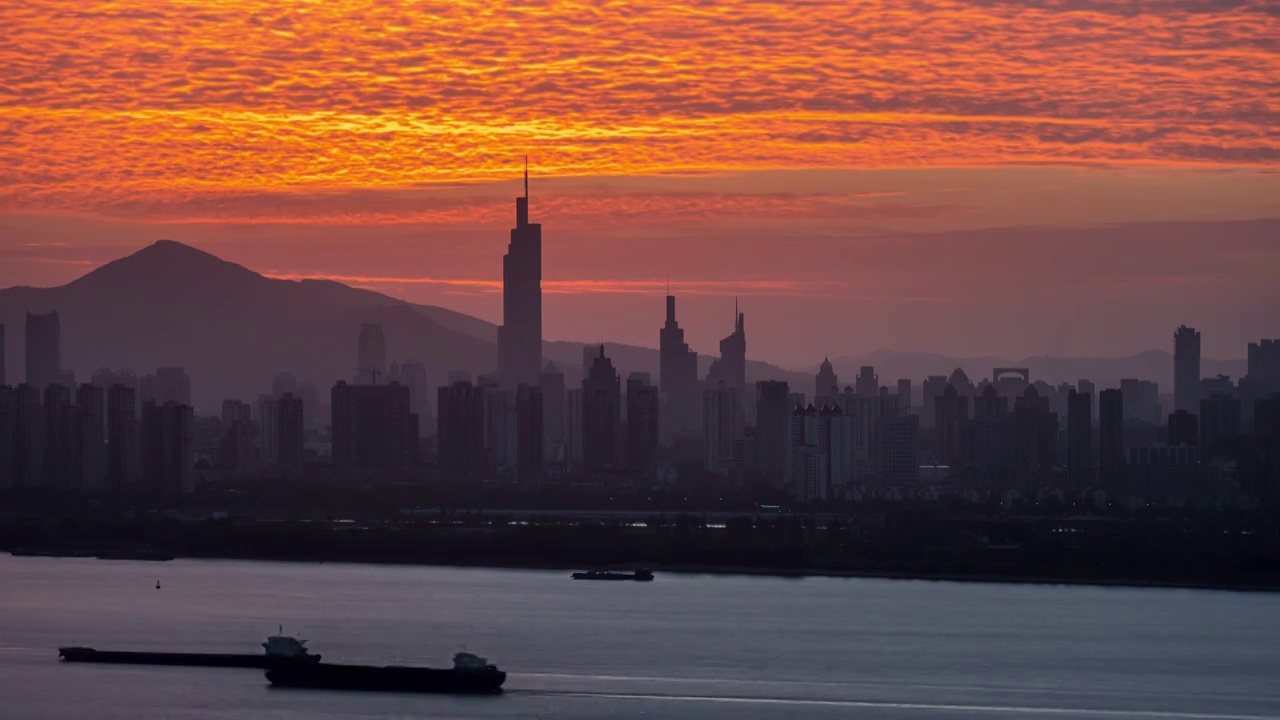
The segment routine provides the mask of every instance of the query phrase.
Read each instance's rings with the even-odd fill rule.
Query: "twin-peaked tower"
[[[516,199],[516,227],[511,230],[509,248],[503,259],[503,324],[498,330],[498,373],[502,383],[513,388],[522,383],[534,386],[538,385],[542,362],[541,225],[528,222],[528,164],[526,155],[524,179],[524,196]]]

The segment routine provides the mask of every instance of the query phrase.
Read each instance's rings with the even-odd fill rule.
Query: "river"
[[[27,720],[72,718],[278,720],[321,718],[991,718],[1280,718],[1280,594],[1214,591],[826,578],[785,578],[662,574],[652,583],[573,582],[566,572],[193,560],[160,563],[18,557],[0,556],[0,717]],[[445,666],[460,648],[486,656],[509,673],[504,695],[478,698],[271,689],[257,670],[59,664],[55,648],[71,644],[123,649],[251,652],[281,624],[332,661]]]

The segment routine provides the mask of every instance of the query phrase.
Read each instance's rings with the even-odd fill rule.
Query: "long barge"
[[[483,694],[499,693],[507,675],[484,658],[468,653],[457,653],[454,658],[454,667],[450,669],[421,668],[417,667],[324,664],[283,666],[267,670],[266,677],[273,686],[295,688],[416,693]]]
[[[271,669],[281,667],[308,666],[318,664],[322,656],[310,653],[305,646],[306,641],[287,636],[277,635],[269,638],[263,645],[265,652],[258,654],[131,651],[110,651],[78,646],[61,647],[58,651],[59,656],[64,662],[157,665]]]

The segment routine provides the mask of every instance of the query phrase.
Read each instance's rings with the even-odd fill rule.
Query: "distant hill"
[[[201,412],[216,412],[225,398],[252,399],[269,389],[273,374],[286,369],[326,389],[339,378],[352,378],[360,322],[382,322],[391,359],[424,361],[432,387],[444,382],[451,369],[467,369],[476,375],[496,368],[496,327],[493,323],[440,307],[409,304],[379,293],[329,281],[272,279],[178,242],[159,241],[129,256],[107,264],[66,285],[52,288],[16,287],[0,290],[0,321],[8,327],[6,350],[9,383],[16,384],[25,374],[22,337],[25,311],[59,310],[62,327],[63,364],[83,382],[99,367],[127,367],[142,375],[159,366],[182,366],[192,378],[194,402]],[[988,376],[994,366],[1030,367],[1033,379],[1074,381],[1086,376],[1103,388],[1129,376],[1156,380],[1166,392],[1172,390],[1172,357],[1165,351],[1151,351],[1124,358],[956,358],[930,353],[902,353],[881,350],[862,357],[833,358],[841,383],[851,385],[860,365],[875,365],[881,384],[893,386],[898,378],[909,377],[916,386],[929,374],[947,374],[959,366],[975,381]],[[624,376],[631,371],[649,372],[658,380],[658,352],[652,348],[606,342],[606,351]],[[812,395],[815,367],[789,371],[761,361],[748,361],[748,380],[777,379],[788,381],[794,390]],[[547,341],[543,355],[563,370],[570,386],[580,381],[583,342]],[[1221,373],[1237,378],[1245,372],[1243,360],[1203,360],[1202,375]],[[711,356],[700,357],[700,372],[705,375]]]
[[[178,242],[159,241],[129,256],[107,264],[66,285],[53,288],[14,287],[0,291],[0,320],[8,328],[6,350],[9,383],[15,384],[25,377],[22,335],[26,311],[61,313],[63,364],[85,382],[98,367],[128,367],[141,375],[159,366],[182,366],[192,378],[193,402],[201,412],[216,412],[225,398],[251,399],[268,390],[274,373],[287,369],[325,389],[338,379],[354,376],[356,340],[361,322],[382,322],[387,340],[389,358],[424,361],[433,387],[446,380],[450,369],[467,369],[476,375],[496,368],[496,328],[492,323],[443,308],[410,304],[381,294],[329,281],[272,279]],[[606,350],[624,374],[634,370],[651,372],[657,380],[657,350],[607,342]],[[579,380],[583,343],[546,342],[545,356],[564,370],[571,385]],[[770,365],[751,363],[751,377],[787,377],[791,374]]]

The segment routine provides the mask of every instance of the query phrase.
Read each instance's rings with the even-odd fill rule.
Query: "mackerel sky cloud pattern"
[[[648,9],[621,2],[135,2],[10,1],[0,4],[0,136],[8,150],[0,161],[0,200],[7,209],[89,211],[121,202],[316,188],[387,188],[508,178],[519,154],[529,151],[544,176],[613,175],[827,167],[913,167],[1039,163],[1271,166],[1280,161],[1280,15],[1269,0],[1071,0],[1028,2],[965,0],[672,3]]]

